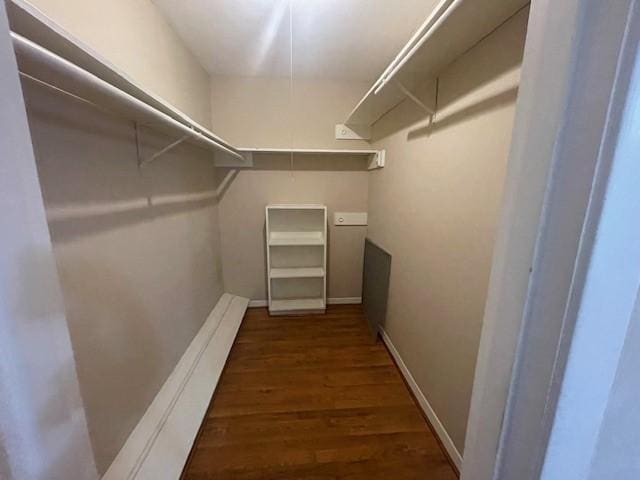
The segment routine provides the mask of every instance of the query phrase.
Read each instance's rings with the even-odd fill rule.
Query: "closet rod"
[[[198,131],[192,126],[186,125],[105,81],[80,67],[14,32],[11,32],[12,41],[18,62],[20,72],[62,90],[66,89],[37,74],[44,66],[49,77],[61,78],[78,89],[88,89],[98,95],[102,99],[116,102],[129,109],[143,114],[148,117],[170,126],[215,149],[223,151],[245,162],[243,155],[232,146],[210,138],[206,135]],[[98,103],[93,100],[85,98],[81,95],[73,93],[79,98],[91,103]]]
[[[448,18],[465,0],[454,0],[446,9],[439,11],[440,6],[446,3],[442,1],[437,10],[440,14],[431,25],[424,34],[413,46],[403,58],[394,60],[396,64],[393,68],[387,75],[382,77],[379,84],[374,90],[374,94],[377,94],[402,68],[437,30]],[[425,24],[432,20],[431,15]]]
[[[408,51],[413,48],[416,43],[421,40],[423,32],[431,27],[446,10],[453,0],[440,0],[439,3],[410,39],[378,78],[372,89],[378,92],[378,87],[381,83],[384,84],[389,73],[395,68],[398,63],[404,59]]]

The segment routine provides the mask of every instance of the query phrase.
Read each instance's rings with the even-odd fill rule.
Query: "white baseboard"
[[[334,298],[328,298],[327,303],[330,305],[353,304],[361,304],[362,302],[361,297],[338,297]],[[251,300],[249,303],[249,308],[268,307],[268,300]]]
[[[266,300],[250,300],[249,304],[249,308],[253,308],[266,307],[268,306],[268,301]]]
[[[359,304],[363,303],[361,297],[336,297],[332,298],[328,298],[327,304],[331,305],[355,304]]]
[[[174,480],[179,478],[203,419],[248,305],[248,299],[224,293],[206,321],[189,346],[105,474],[102,480]]]
[[[462,457],[433,409],[420,389],[394,345],[384,329],[380,327],[380,333],[383,340],[396,362],[401,372],[435,431],[447,452],[460,472],[462,463]]]

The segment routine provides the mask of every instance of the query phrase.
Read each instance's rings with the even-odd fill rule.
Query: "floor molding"
[[[108,469],[101,480],[174,480],[179,478],[203,419],[248,305],[248,299],[227,294],[223,294],[200,330],[196,335],[172,372]]]
[[[384,329],[380,326],[380,334],[385,344],[392,355],[402,374],[432,426],[449,456],[460,472],[462,464],[462,457],[444,427],[408,369],[402,358]]]
[[[251,308],[256,308],[267,307],[268,305],[268,301],[266,300],[250,300],[249,303],[248,307]]]
[[[361,304],[362,302],[362,298],[360,297],[336,297],[332,298],[328,298],[327,304],[332,305],[340,305],[357,304]]]
[[[327,303],[330,305],[336,305],[359,304],[363,303],[361,297],[336,297],[332,298],[328,298]],[[253,308],[268,307],[268,300],[251,300],[249,303],[249,308]]]

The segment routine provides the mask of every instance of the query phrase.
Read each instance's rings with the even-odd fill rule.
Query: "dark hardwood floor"
[[[327,480],[332,479],[365,480],[386,479],[455,480],[456,475],[418,408],[384,345],[370,339],[360,306],[331,306],[325,316],[270,317],[265,308],[248,310],[183,475],[184,480],[225,479]]]

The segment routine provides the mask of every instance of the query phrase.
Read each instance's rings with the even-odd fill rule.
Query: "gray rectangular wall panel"
[[[363,272],[363,283],[362,302],[364,311],[371,331],[372,337],[377,337],[379,326],[384,326],[386,316],[391,264],[391,255],[383,249],[368,239],[365,239],[364,267]]]

